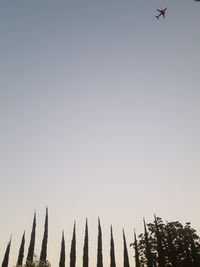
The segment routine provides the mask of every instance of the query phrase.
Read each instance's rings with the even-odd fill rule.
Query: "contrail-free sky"
[[[66,237],[66,248],[68,252],[74,219],[77,223],[78,254],[82,252],[85,218],[88,218],[92,257],[91,264],[95,266],[97,222],[98,215],[101,219],[105,249],[109,246],[109,229],[111,222],[117,249],[116,254],[121,261],[122,233],[122,225],[125,230],[128,242],[133,242],[133,228],[140,234],[142,230],[142,219],[144,215],[147,222],[152,221],[154,212],[165,220],[179,220],[183,223],[190,221],[195,229],[200,230],[199,200],[200,176],[200,119],[200,88],[199,84],[200,40],[200,4],[192,0],[165,0],[89,1],[21,0],[13,1],[7,0],[0,3],[0,128],[0,160],[1,168],[0,189],[1,233],[0,256],[4,253],[6,245],[12,233],[12,244],[10,266],[16,263],[18,250],[23,232],[26,229],[28,247],[34,210],[37,210],[37,237],[36,252],[39,256],[42,236],[46,204],[49,208],[49,233],[48,256],[53,266],[57,266],[60,252],[61,232],[64,228]],[[155,19],[156,10],[168,7],[165,19]],[[80,266],[81,254],[76,265]]]

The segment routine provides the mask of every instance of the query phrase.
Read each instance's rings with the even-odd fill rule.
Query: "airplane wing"
[[[159,12],[161,12],[163,10],[155,9]]]
[[[164,13],[167,9],[166,7],[164,10]]]

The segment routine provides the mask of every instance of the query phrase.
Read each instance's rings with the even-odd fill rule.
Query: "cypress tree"
[[[45,264],[47,260],[46,257],[47,259],[47,249],[48,233],[48,208],[46,208],[46,214],[45,218],[44,233],[42,243],[40,258],[40,264]]]
[[[115,256],[114,241],[113,236],[112,225],[111,227],[111,231],[110,246],[110,267],[116,267]]]
[[[103,261],[102,246],[102,234],[100,222],[100,219],[98,219],[98,237],[97,252],[97,267],[103,267]]]
[[[19,251],[17,263],[17,266],[22,266],[23,262],[24,253],[25,239],[25,230],[22,237],[22,239]]]
[[[86,218],[85,231],[84,243],[83,252],[83,267],[88,267],[89,265],[89,257],[88,253],[89,255],[88,242],[89,244],[88,237],[88,227],[87,220]]]
[[[147,232],[145,220],[143,218],[144,226],[145,242],[146,250],[147,266],[148,267],[153,267],[152,256],[151,252],[150,245],[148,237],[148,232]]]
[[[34,251],[35,243],[36,227],[36,213],[35,211],[34,216],[32,229],[30,243],[29,247],[28,252],[26,263],[27,267],[31,266],[33,262]]]
[[[134,231],[134,242],[135,256],[135,267],[140,267],[139,254],[137,240],[135,230]]]
[[[65,267],[65,245],[64,234],[64,230],[62,233],[61,249],[60,256],[59,267]]]
[[[8,244],[5,252],[4,257],[2,264],[2,267],[8,267],[9,258],[10,250],[11,242],[11,238]]]
[[[158,226],[157,219],[155,215],[154,214],[155,226],[155,230],[157,241],[157,245],[158,259],[159,267],[165,267],[165,258],[163,249],[162,242],[159,229]]]
[[[76,265],[76,232],[75,228],[76,228],[75,222],[74,221],[73,235],[71,243],[70,259],[70,267],[75,267]]]
[[[124,265],[122,266],[126,267],[130,267],[128,253],[127,248],[125,234],[123,229],[123,238],[124,250],[124,254],[123,252],[124,258],[123,256],[124,260]]]

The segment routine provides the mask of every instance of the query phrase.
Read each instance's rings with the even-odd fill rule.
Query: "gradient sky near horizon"
[[[61,235],[61,231],[65,229],[67,254],[68,256],[74,218],[77,223],[78,266],[80,266],[85,218],[89,220],[91,264],[95,266],[97,222],[97,217],[101,218],[105,252],[109,245],[109,226],[113,225],[119,267],[122,259],[122,226],[127,234],[127,242],[132,242],[134,227],[138,233],[142,232],[142,218],[152,222],[154,212],[165,220],[178,220],[183,223],[190,221],[195,229],[200,230],[199,199],[200,177],[200,122],[200,85],[199,81],[200,47],[200,3],[190,0],[130,0],[124,1],[112,0],[106,1],[86,0],[78,1],[58,0],[3,0],[0,4],[0,158],[1,171],[0,184],[1,238],[0,251],[1,259],[11,234],[12,242],[10,265],[15,264],[23,230],[27,232],[27,243],[29,243],[30,234],[34,210],[38,212],[36,253],[39,254],[44,222],[45,206],[49,206],[49,234],[48,257],[54,266],[58,265]],[[168,8],[166,19],[155,20],[156,8]],[[133,252],[129,248],[131,265],[133,265]],[[103,260],[108,267],[108,254]]]

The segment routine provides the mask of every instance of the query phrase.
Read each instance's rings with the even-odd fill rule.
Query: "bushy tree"
[[[189,222],[184,225],[177,221],[173,222],[163,223],[163,219],[156,217],[153,223],[145,224],[144,222],[145,230],[144,234],[140,234],[139,237],[138,249],[139,253],[141,266],[149,266],[148,258],[149,252],[152,258],[152,266],[162,266],[169,267],[167,266],[180,267],[200,267],[200,239],[195,230],[191,226]],[[162,256],[162,260],[160,259],[160,255]]]

